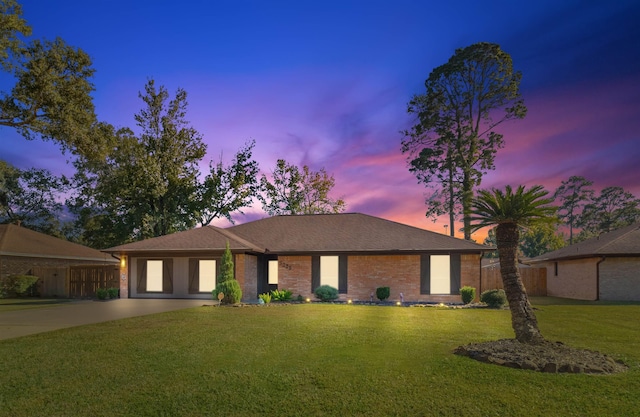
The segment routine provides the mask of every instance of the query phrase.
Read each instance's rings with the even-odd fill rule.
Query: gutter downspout
[[[596,267],[596,292],[597,290],[595,302],[600,300],[600,264],[606,260],[606,256],[602,256],[600,260],[597,262]]]
[[[482,252],[481,253],[479,267],[479,285],[477,297],[480,298],[480,294],[482,293],[482,261],[484,257],[485,253],[484,251]]]

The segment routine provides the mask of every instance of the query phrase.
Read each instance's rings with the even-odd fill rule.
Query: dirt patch
[[[514,339],[504,339],[502,340],[471,344],[454,349],[455,354],[469,357],[479,361],[514,368],[553,373],[577,373],[600,374],[610,374],[628,371],[628,366],[604,354],[594,351],[571,348],[559,342],[546,341],[540,344],[533,345],[521,343]]]

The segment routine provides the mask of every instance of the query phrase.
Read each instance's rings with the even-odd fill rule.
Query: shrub
[[[233,256],[230,249],[228,240],[226,243],[226,247],[221,260],[220,270],[220,275],[218,279],[219,284],[228,280],[234,280],[234,269]]]
[[[486,304],[492,308],[500,308],[504,306],[507,302],[506,294],[503,289],[494,289],[485,291],[481,294],[480,301]]]
[[[475,299],[476,295],[476,291],[475,287],[467,286],[463,286],[460,290],[461,299],[464,304],[470,304]]]
[[[262,293],[264,294],[259,294],[258,297],[261,300],[266,304],[270,303],[272,299],[272,297],[270,293]]]
[[[378,287],[376,290],[376,296],[380,301],[384,301],[390,297],[390,287]]]
[[[107,291],[109,298],[112,299],[118,298],[119,292],[119,288],[113,287],[109,288],[108,287]]]
[[[96,291],[96,295],[99,300],[106,300],[109,294],[107,289],[103,288],[98,288]]]
[[[35,276],[31,275],[10,275],[5,279],[3,287],[4,287],[0,292],[4,293],[6,297],[7,296],[21,296],[25,295],[32,286],[37,282],[39,278]]]
[[[305,299],[300,293],[297,297],[297,301],[300,302],[306,301],[305,300]]]
[[[290,301],[292,297],[292,292],[288,290],[285,289],[281,290],[277,290],[277,289],[271,291],[271,296],[274,301]]]
[[[239,303],[242,297],[242,290],[238,281],[234,279],[230,279],[224,282],[220,282],[216,288],[212,292],[214,300],[217,300],[218,294],[223,292],[224,298],[220,301],[224,304],[234,304]]]
[[[338,289],[335,288],[328,285],[322,285],[315,289],[314,293],[316,297],[322,301],[330,301],[334,300],[338,298]]]

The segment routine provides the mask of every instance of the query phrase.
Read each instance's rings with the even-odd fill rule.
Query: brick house
[[[128,288],[128,296],[136,298],[211,298],[211,291],[215,286],[221,258],[227,241],[234,256],[236,278],[243,288],[243,301],[255,301],[258,295],[271,289],[287,289],[305,298],[313,298],[313,290],[320,285],[330,285],[338,289],[342,300],[369,300],[377,287],[390,286],[392,299],[398,300],[402,292],[405,301],[460,301],[459,287],[468,285],[479,288],[481,255],[490,248],[486,246],[375,217],[356,213],[342,214],[285,216],[275,216],[224,229],[208,226],[110,248],[104,251],[125,259]]]
[[[0,229],[0,278],[16,274],[27,274],[33,267],[66,267],[72,265],[93,264],[117,264],[118,260],[109,255],[97,250],[12,224],[1,224]]]
[[[587,300],[636,301],[640,301],[640,222],[555,251],[530,259],[529,263],[538,266],[544,266],[547,270],[547,294],[551,296]]]

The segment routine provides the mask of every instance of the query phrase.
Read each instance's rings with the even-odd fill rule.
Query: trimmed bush
[[[460,290],[461,299],[464,304],[470,304],[474,300],[476,295],[476,291],[475,287],[467,286],[463,286]]]
[[[7,297],[18,296],[24,296],[30,289],[38,280],[39,278],[35,276],[31,275],[9,275],[4,281],[3,287],[0,291],[2,293]]]
[[[104,288],[98,288],[96,291],[96,295],[99,300],[106,300],[109,295],[108,290]]]
[[[486,304],[491,308],[500,308],[504,306],[507,302],[506,295],[503,289],[494,289],[485,291],[481,294],[480,301]]]
[[[384,301],[390,297],[390,287],[378,287],[376,290],[376,296],[380,301]]]
[[[230,279],[219,283],[217,287],[212,291],[213,299],[217,300],[218,294],[222,292],[225,295],[221,302],[223,304],[235,304],[240,302],[242,298],[242,290],[238,281],[234,279]]]
[[[338,289],[335,288],[328,285],[322,285],[315,289],[314,293],[317,298],[324,302],[338,299]]]
[[[119,288],[113,287],[109,288],[108,287],[107,291],[109,298],[112,299],[118,298],[119,292]]]
[[[281,290],[277,290],[277,289],[271,291],[271,296],[272,300],[277,301],[290,301],[292,297],[292,292],[288,290],[285,289]]]
[[[220,283],[235,279],[234,274],[234,267],[233,256],[229,245],[229,241],[226,242],[226,247],[221,260],[220,271],[220,275],[218,278],[218,282]]]
[[[271,302],[272,298],[271,294],[269,293],[262,293],[264,294],[259,294],[258,297],[261,300],[266,304],[268,304]]]

